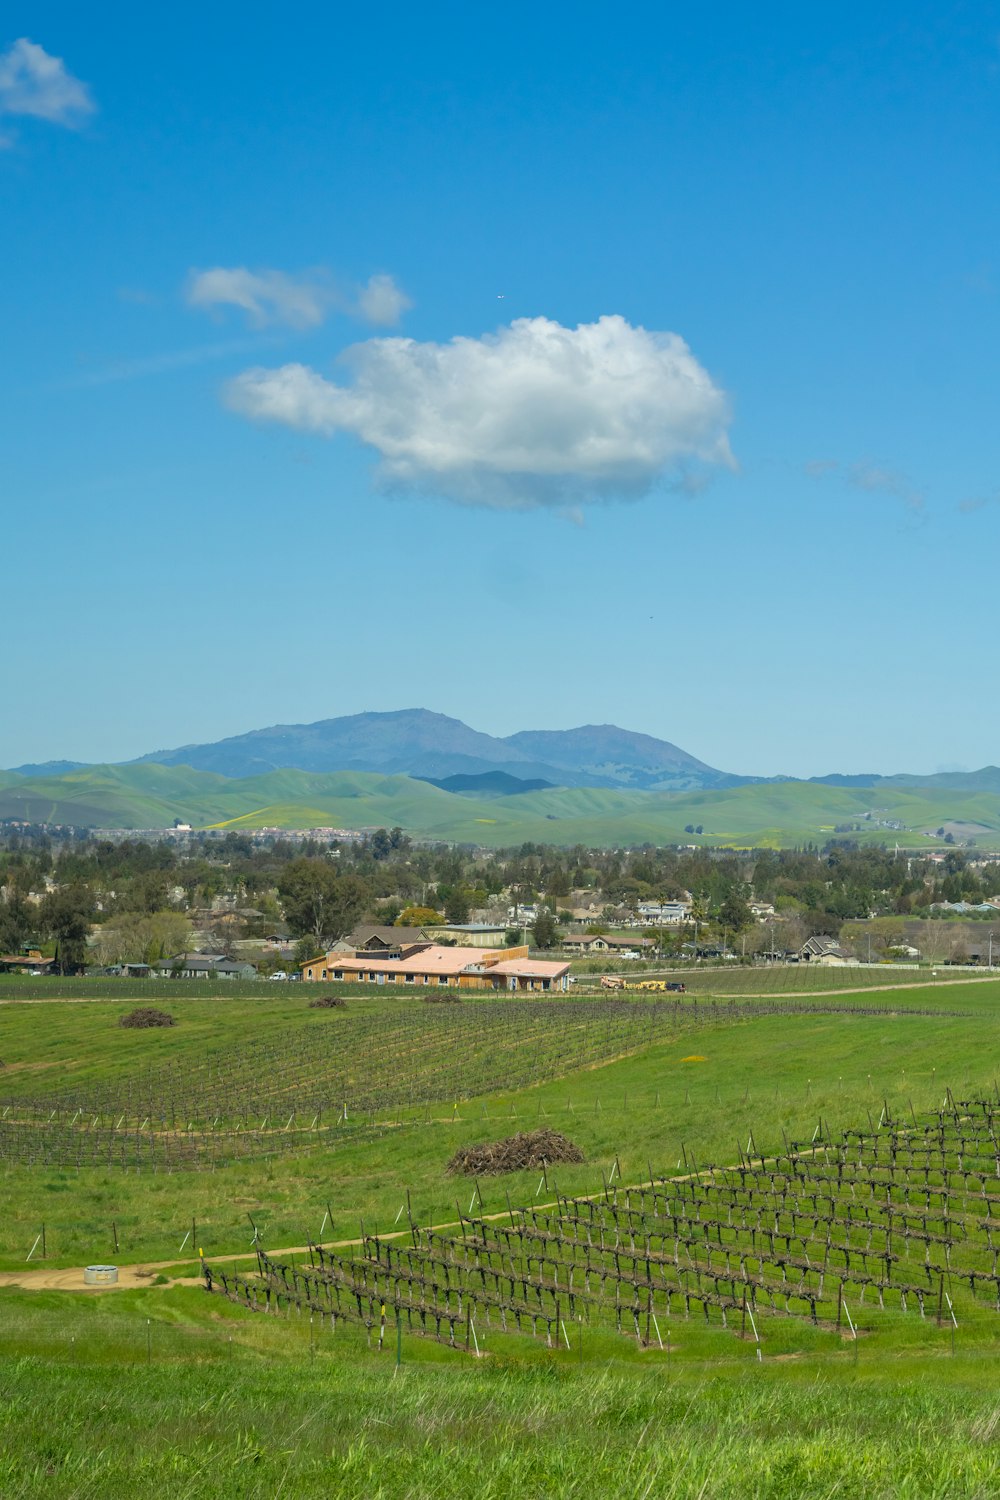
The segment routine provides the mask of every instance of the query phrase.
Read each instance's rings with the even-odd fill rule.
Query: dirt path
[[[1000,968],[994,975],[972,976],[961,979],[936,979],[915,984],[905,982],[880,985],[861,985],[854,987],[840,987],[828,990],[786,991],[754,994],[747,992],[737,994],[720,992],[709,998],[740,1000],[764,999],[780,1000],[788,998],[826,998],[850,994],[866,994],[877,995],[903,989],[919,992],[930,991],[938,987],[953,987],[957,985],[989,983],[1000,981]],[[696,998],[697,993],[687,992]]]

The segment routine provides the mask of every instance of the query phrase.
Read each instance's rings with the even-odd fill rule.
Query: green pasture
[[[887,820],[901,825],[891,833],[905,848],[930,849],[939,841],[927,835],[951,820],[976,826],[977,847],[988,850],[1000,846],[1000,809],[996,792],[900,785],[852,788],[802,782],[760,783],[729,788],[681,792],[555,787],[511,797],[468,797],[404,776],[345,771],[321,773],[284,769],[253,777],[227,779],[215,773],[145,763],[133,765],[93,766],[51,777],[30,778],[8,773],[0,779],[0,817],[86,827],[169,828],[177,816],[216,829],[337,827],[351,829],[400,826],[416,837],[502,848],[529,841],[611,847],[687,842],[690,824],[704,827],[697,843],[707,846],[774,847],[826,843],[837,826],[851,826],[850,838],[862,843],[885,844]]]
[[[317,1137],[317,1145],[217,1170],[158,1172],[0,1167],[0,1268],[21,1270],[43,1223],[49,1268],[107,1260],[149,1267],[149,1285],[97,1295],[0,1287],[0,1495],[120,1495],[140,1487],[173,1495],[578,1496],[595,1491],[627,1496],[990,1496],[1000,1491],[999,1314],[960,1304],[957,1331],[930,1318],[857,1308],[857,1342],[798,1320],[768,1321],[761,1357],[732,1331],[675,1317],[663,1351],[571,1326],[568,1351],[513,1337],[475,1358],[405,1335],[398,1371],[393,1327],[380,1353],[357,1326],[315,1327],[306,1315],[255,1316],[187,1283],[157,1284],[155,1261],[172,1261],[166,1276],[191,1275],[189,1229],[209,1260],[249,1255],[253,1220],[268,1251],[355,1238],[362,1227],[390,1233],[407,1197],[418,1224],[448,1223],[470,1208],[474,1185],[445,1171],[456,1147],[544,1124],[563,1130],[584,1150],[584,1164],[479,1181],[485,1212],[503,1213],[507,1203],[544,1203],[548,1193],[599,1194],[608,1178],[625,1182],[735,1161],[752,1136],[759,1154],[843,1129],[939,1108],[949,1087],[958,1098],[996,1089],[1000,1066],[1000,981],[913,986],[869,999],[894,1008],[872,1015],[827,1011],[816,994],[795,1015],[707,1016],[704,1001],[684,1007],[669,1035],[635,1053],[519,1089],[388,1111]],[[137,998],[81,1004],[37,1001],[0,1007],[0,1095],[13,1099],[69,1080],[126,1078],[165,1058],[183,1061],[308,1022],[338,1027],[349,1050],[352,1019],[411,1007],[419,1019],[432,1007],[374,992],[350,997],[345,1011],[309,1012],[307,993],[278,985],[199,998],[173,991],[174,1029],[128,1032],[116,1020]]]

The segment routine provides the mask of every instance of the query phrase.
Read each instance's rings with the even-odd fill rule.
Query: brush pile
[[[461,1003],[461,996],[456,992],[442,992],[438,991],[425,994],[421,997],[424,1003],[439,1004],[456,1004]]]
[[[309,1008],[346,1008],[346,1000],[342,996],[330,994],[328,995],[320,996],[309,1001]]]
[[[494,1175],[529,1169],[539,1169],[561,1163],[581,1163],[584,1159],[582,1152],[572,1141],[558,1131],[547,1129],[538,1129],[530,1132],[522,1132],[499,1141],[460,1148],[448,1163],[448,1173],[471,1176]]]
[[[154,1007],[138,1007],[121,1016],[118,1024],[122,1027],[140,1029],[158,1027],[168,1027],[176,1024],[175,1018],[171,1015]]]

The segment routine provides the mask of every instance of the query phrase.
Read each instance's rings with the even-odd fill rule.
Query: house
[[[692,907],[690,900],[671,900],[659,902],[640,902],[637,908],[637,915],[642,925],[678,925],[689,921]]]
[[[216,961],[214,969],[212,973],[213,977],[228,979],[253,980],[258,977],[256,968],[252,963],[221,959]]]
[[[434,942],[453,941],[460,945],[479,948],[492,949],[504,946],[507,930],[507,926],[485,923],[455,923],[429,929]]]
[[[857,962],[849,953],[833,940],[827,937],[815,936],[808,939],[798,951],[798,960],[829,966],[836,966]]]
[[[531,959],[525,946],[490,951],[477,948],[427,944],[399,957],[341,954],[332,950],[322,957],[301,965],[302,980],[314,982],[355,982],[368,984],[541,992],[568,988],[569,963]]]
[[[163,977],[192,979],[197,978],[254,979],[258,977],[255,965],[229,960],[219,954],[187,953],[161,959],[153,966],[158,976]]]
[[[573,952],[589,953],[593,952],[604,953],[612,953],[623,950],[648,949],[655,946],[650,938],[626,936],[608,933],[600,934],[568,934],[562,940],[562,947]]]
[[[773,903],[755,899],[751,899],[748,904],[751,913],[758,922],[765,922],[774,920],[776,913]]]
[[[990,916],[995,915],[996,907],[990,902],[972,903],[962,900],[955,902],[936,902],[931,905],[931,911],[951,912],[959,915],[980,914]]]
[[[23,947],[18,954],[12,954],[0,955],[0,972],[17,973],[15,972],[29,973],[36,972],[47,973],[55,962],[54,958],[43,958],[38,948]]]
[[[329,951],[347,954],[373,954],[382,956],[399,955],[402,950],[435,941],[428,933],[438,933],[438,928],[420,928],[364,924],[334,944]]]

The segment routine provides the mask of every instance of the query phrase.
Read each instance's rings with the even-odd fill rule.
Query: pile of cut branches
[[[584,1160],[583,1154],[575,1144],[560,1132],[549,1129],[538,1129],[530,1132],[522,1132],[499,1141],[460,1148],[448,1163],[448,1172],[472,1176],[501,1174],[526,1169],[538,1169],[560,1163],[578,1163]]]
[[[346,1008],[346,1001],[344,997],[331,994],[318,997],[309,1001],[309,1008]]]
[[[433,1004],[437,1003],[452,1004],[461,1003],[461,997],[456,991],[436,991],[425,994],[421,997],[424,1002]]]
[[[158,1027],[168,1027],[176,1024],[175,1017],[159,1009],[152,1007],[138,1007],[121,1016],[118,1024],[122,1027],[140,1029]]]

